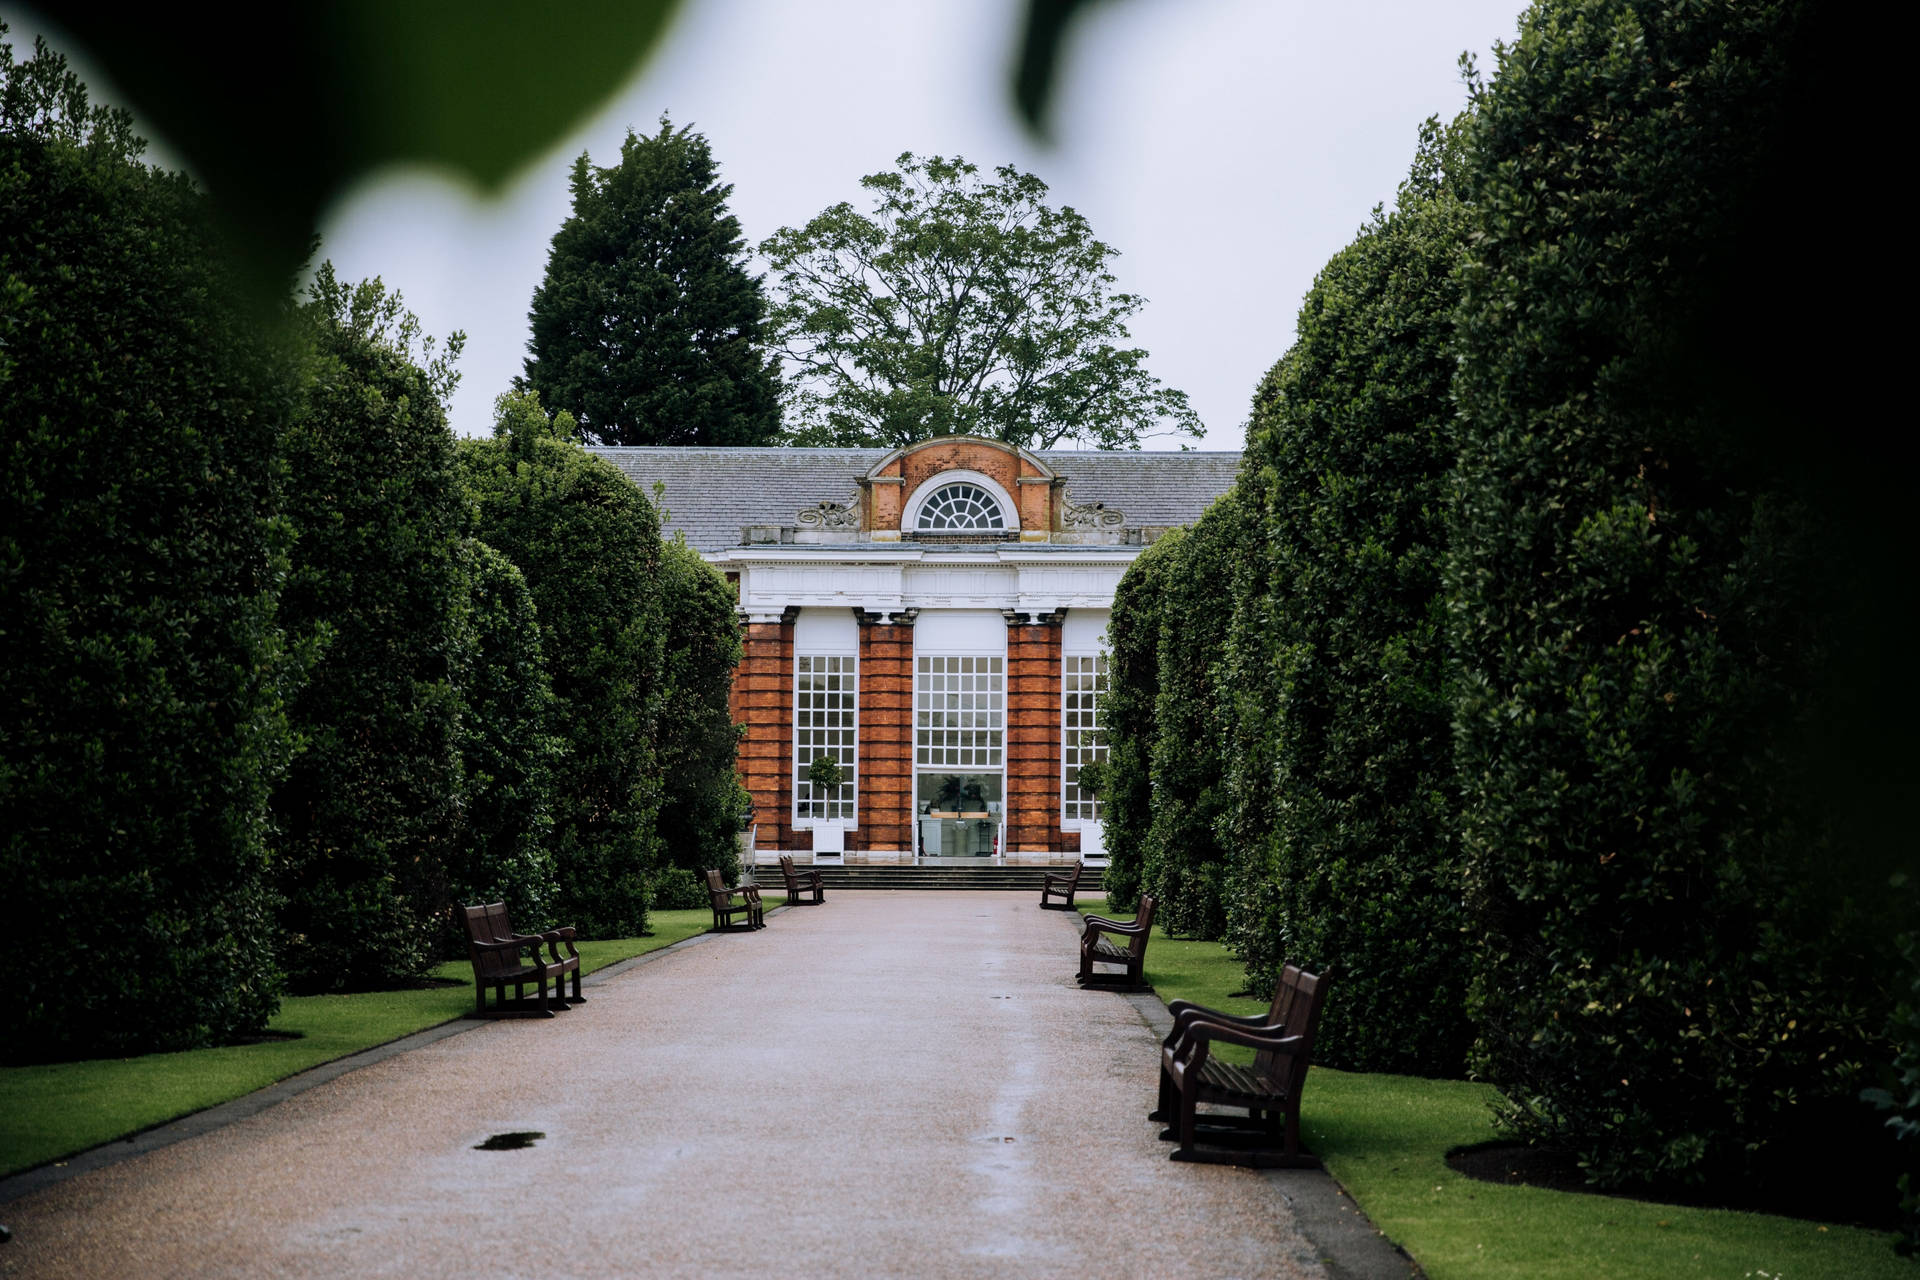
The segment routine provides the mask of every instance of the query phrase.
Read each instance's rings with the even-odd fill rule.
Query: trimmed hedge
[[[1171,564],[1177,560],[1185,531],[1172,530],[1145,549],[1128,568],[1116,590],[1108,632],[1110,685],[1102,710],[1109,748],[1101,789],[1109,863],[1102,881],[1110,903],[1117,910],[1134,910],[1143,887],[1144,853],[1152,826],[1152,754],[1157,735],[1155,716],[1163,597]]]
[[[1459,1074],[1473,1033],[1462,1014],[1469,970],[1463,881],[1454,829],[1450,686],[1440,574],[1454,445],[1453,354],[1454,267],[1463,247],[1464,209],[1454,190],[1462,161],[1456,134],[1429,120],[1394,212],[1381,212],[1321,271],[1300,312],[1297,343],[1264,383],[1255,408],[1246,469],[1262,477],[1260,509],[1273,603],[1241,611],[1235,649],[1257,655],[1240,687],[1265,692],[1266,707],[1239,700],[1265,771],[1233,789],[1260,817],[1233,817],[1224,826],[1240,835],[1238,885],[1259,887],[1235,912],[1232,939],[1258,989],[1268,989],[1281,959],[1338,972],[1338,994],[1323,1014],[1315,1056],[1344,1069]]]
[[[1254,530],[1243,502],[1232,491],[1209,508],[1186,534],[1172,542],[1161,565],[1153,696],[1152,736],[1149,743],[1150,819],[1142,851],[1142,883],[1158,902],[1156,921],[1170,935],[1209,939],[1219,937],[1225,925],[1223,890],[1226,856],[1216,831],[1226,800],[1226,761],[1218,667],[1232,615],[1234,571]]]
[[[658,824],[662,869],[680,868],[697,874],[708,868],[720,868],[727,884],[735,883],[740,869],[737,834],[747,795],[735,771],[735,753],[743,731],[732,719],[729,701],[733,674],[742,654],[734,593],[726,579],[680,537],[664,544],[661,565],[665,621],[664,672],[665,699],[660,720],[659,768],[665,784]],[[696,885],[699,896],[692,906],[707,906],[703,878]]]
[[[424,974],[443,930],[447,867],[457,854],[461,819],[460,697],[455,682],[465,669],[467,585],[456,555],[465,511],[446,417],[431,376],[410,357],[415,327],[378,280],[347,287],[324,265],[297,319],[313,351],[306,397],[284,439],[290,470],[287,513],[298,535],[281,611],[289,630],[317,638],[323,652],[290,708],[303,745],[273,798],[283,960],[291,990],[308,993],[393,986]]]
[[[8,893],[9,953],[23,962],[0,989],[0,1059],[11,1063],[205,1046],[261,1029],[279,1004],[265,843],[267,793],[291,746],[283,699],[293,674],[274,615],[289,539],[277,517],[278,431],[289,409],[281,368],[211,228],[207,206],[185,177],[142,167],[127,115],[90,107],[62,58],[43,50],[18,65],[0,45],[0,470],[0,834],[0,881]]]
[[[1450,588],[1461,681],[1456,734],[1472,907],[1483,937],[1472,1000],[1480,1069],[1505,1091],[1502,1119],[1521,1136],[1574,1148],[1597,1184],[1762,1179],[1812,1148],[1845,1172],[1864,1150],[1863,1063],[1884,1059],[1891,962],[1885,863],[1911,844],[1853,840],[1825,748],[1836,746],[1834,683],[1850,590],[1884,591],[1888,581],[1848,582],[1858,563],[1806,497],[1795,458],[1770,457],[1746,393],[1730,397],[1712,335],[1775,260],[1750,235],[1777,192],[1800,181],[1777,153],[1789,108],[1807,105],[1796,69],[1810,9],[1792,3],[1669,6],[1648,2],[1537,4],[1476,105],[1473,257],[1464,277],[1457,395],[1463,418]]]
[[[523,929],[533,932],[559,923],[552,912],[558,891],[551,850],[553,772],[558,764],[559,745],[551,732],[552,700],[533,597],[521,572],[504,556],[477,539],[466,538],[458,549],[468,591],[466,662],[458,678],[462,712],[460,740],[464,780],[464,835],[447,869],[448,893],[455,905],[506,901]]]
[[[662,556],[657,517],[647,499],[614,467],[561,438],[575,430],[568,414],[551,421],[533,393],[509,393],[497,399],[495,439],[460,441],[459,454],[472,502],[476,534],[518,566],[534,599],[554,701],[551,723],[563,751],[554,786],[552,853],[559,885],[554,914],[589,937],[633,936],[645,932],[648,876],[655,857],[655,822],[663,794],[655,738],[662,698]]]

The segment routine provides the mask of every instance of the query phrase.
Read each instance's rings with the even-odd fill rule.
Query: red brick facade
[[[1007,658],[1006,779],[1008,801],[1007,848],[1008,853],[1051,853],[1060,852],[1061,760],[1061,620],[1055,615],[1035,625],[1016,620],[1009,625]]]
[[[795,847],[791,823],[793,795],[793,622],[790,618],[779,623],[757,623],[746,626],[743,638],[743,656],[735,678],[733,696],[736,718],[747,728],[737,756],[741,776],[754,801],[758,847],[790,849]]]
[[[912,797],[913,773],[913,630],[910,619],[887,624],[869,613],[860,615],[859,680],[859,733],[858,828],[848,833],[849,850],[905,851],[914,848]]]

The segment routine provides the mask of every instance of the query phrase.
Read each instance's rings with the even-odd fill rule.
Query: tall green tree
[[[456,333],[439,355],[395,294],[376,279],[348,286],[323,263],[296,320],[312,351],[305,397],[285,438],[289,475],[287,512],[298,536],[282,610],[288,628],[317,638],[324,651],[291,709],[304,746],[275,794],[277,885],[283,896],[284,961],[293,990],[305,992],[384,986],[418,976],[433,954],[446,902],[446,869],[459,845],[461,812],[460,699],[467,584],[458,556],[465,511],[443,402],[457,376],[451,366],[464,339]]]
[[[262,1028],[278,1004],[267,842],[267,795],[291,748],[284,697],[297,676],[275,615],[291,539],[279,515],[279,434],[290,410],[284,357],[250,311],[205,202],[185,177],[145,167],[127,114],[94,106],[63,59],[42,47],[21,63],[0,40],[0,663],[0,884],[5,887],[14,970],[0,987],[0,1061],[118,1055],[201,1046]]]
[[[777,300],[772,319],[789,369],[788,426],[795,444],[897,446],[940,434],[974,434],[1041,449],[1072,440],[1105,448],[1134,448],[1151,435],[1200,436],[1204,429],[1184,396],[1146,372],[1147,351],[1129,345],[1128,322],[1146,300],[1118,290],[1110,266],[1118,251],[1095,238],[1086,220],[1070,207],[1053,208],[1041,179],[1003,165],[992,182],[964,159],[903,153],[896,169],[860,179],[874,200],[870,214],[841,202],[799,228],[783,228],[759,246],[773,267]]]
[[[746,242],[736,218],[726,209],[733,187],[720,181],[707,139],[687,126],[675,129],[663,115],[657,135],[627,134],[618,164],[596,169],[583,151],[572,172],[573,212],[554,237],[545,278],[535,293],[530,314],[532,333],[523,381],[550,410],[569,413],[581,440],[610,445],[752,445],[772,442],[780,428],[778,369],[762,342],[766,304],[759,279],[746,271]]]
[[[656,512],[643,494],[616,468],[566,440],[576,425],[566,413],[549,416],[533,392],[503,394],[496,403],[495,438],[462,440],[458,449],[478,535],[520,569],[533,598],[554,701],[551,722],[564,760],[554,775],[552,855],[559,883],[555,914],[590,937],[632,936],[645,930],[648,878],[656,859],[656,820],[663,795],[656,739],[662,697],[662,549]]]

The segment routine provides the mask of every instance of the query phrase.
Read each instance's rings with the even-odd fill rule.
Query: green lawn
[[[338,996],[288,997],[269,1028],[299,1036],[295,1039],[176,1053],[0,1069],[0,1175],[18,1172],[236,1098],[313,1067],[463,1016],[472,1006],[471,969],[464,960],[440,965],[435,974],[461,985]],[[652,937],[578,943],[584,973],[681,941],[711,927],[711,912],[703,909],[651,912]],[[785,902],[784,894],[765,894],[768,910]]]
[[[1896,1257],[1887,1234],[1766,1215],[1689,1208],[1477,1182],[1451,1171],[1443,1160],[1448,1149],[1494,1138],[1485,1084],[1313,1069],[1305,1091],[1302,1124],[1306,1141],[1381,1230],[1411,1253],[1432,1280],[1585,1280],[1686,1280],[1691,1277],[1762,1280],[1916,1280],[1920,1264]],[[1265,1002],[1227,997],[1242,983],[1242,969],[1220,944],[1169,940],[1156,928],[1147,956],[1147,976],[1163,999],[1185,998],[1234,1012],[1262,1012]],[[1103,899],[1083,901],[1082,909],[1106,914]]]

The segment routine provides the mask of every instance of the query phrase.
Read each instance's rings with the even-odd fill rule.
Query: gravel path
[[[0,1274],[27,1276],[298,1276],[503,1277],[524,1276],[1324,1276],[1269,1180],[1247,1170],[1170,1163],[1150,1121],[1156,1039],[1125,997],[1075,988],[1073,927],[1023,893],[834,893],[824,907],[788,908],[757,933],[708,938],[589,990],[590,1001],[553,1021],[499,1021],[355,1071],[228,1127],[79,1177],[6,1206],[14,1241],[0,1247]],[[527,1150],[475,1150],[489,1135],[524,1129],[547,1135]]]

